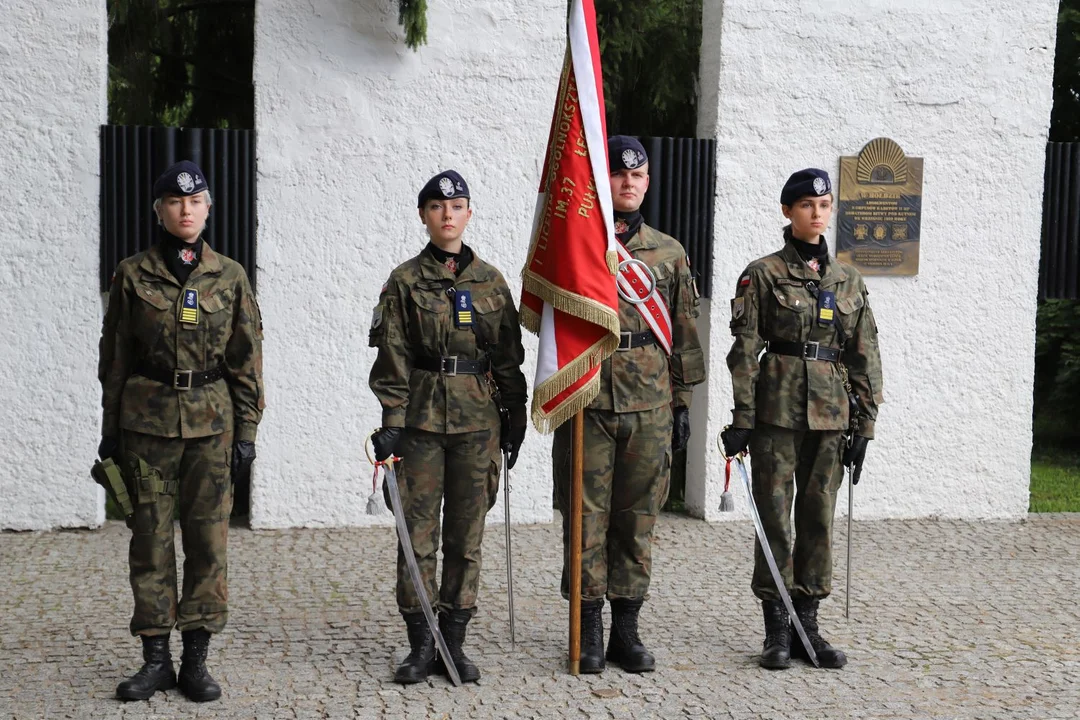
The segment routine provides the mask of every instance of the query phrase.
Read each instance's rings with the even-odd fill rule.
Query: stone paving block
[[[558,595],[561,555],[558,524],[514,528],[517,647],[510,646],[505,594],[505,561],[501,531],[486,538],[479,613],[470,625],[466,650],[484,673],[479,684],[455,689],[441,676],[407,688],[392,683],[393,667],[407,651],[404,628],[393,601],[395,538],[390,528],[230,532],[230,626],[211,643],[209,666],[224,688],[222,701],[199,706],[172,690],[146,702],[122,703],[112,698],[116,684],[141,664],[139,642],[126,631],[131,602],[126,569],[127,529],[115,522],[98,531],[0,534],[0,720],[54,718],[150,719],[165,718],[625,718],[629,717],[954,719],[1076,718],[1080,696],[1080,515],[1032,516],[1023,522],[887,521],[857,522],[850,619],[843,618],[845,553],[836,552],[834,596],[821,605],[822,630],[852,661],[841,671],[816,670],[802,663],[779,673],[757,667],[762,636],[759,606],[749,592],[753,530],[747,523],[710,524],[668,515],[658,524],[651,597],[642,612],[642,636],[658,660],[657,672],[637,676],[611,666],[603,675],[572,678],[565,671],[567,605]],[[846,530],[842,523],[835,541],[842,549]],[[173,635],[173,656],[180,654],[179,633]]]

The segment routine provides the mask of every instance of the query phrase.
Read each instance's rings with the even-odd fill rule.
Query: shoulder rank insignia
[[[193,325],[197,325],[199,321],[199,307],[198,290],[192,288],[184,289],[184,295],[180,315],[180,322],[186,324]]]
[[[473,303],[471,297],[471,291],[465,290],[457,290],[454,299],[454,319],[455,327],[460,328],[467,328],[472,326],[473,322]]]

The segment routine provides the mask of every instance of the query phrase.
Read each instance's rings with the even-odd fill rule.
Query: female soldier
[[[797,614],[823,667],[840,668],[847,662],[844,653],[831,647],[818,633],[817,603],[830,594],[832,573],[832,526],[837,492],[843,480],[843,466],[855,465],[856,481],[882,398],[882,378],[876,327],[863,280],[856,269],[829,256],[824,233],[831,216],[833,201],[828,173],[810,168],[792,174],[781,192],[782,213],[791,223],[784,229],[785,247],[750,264],[740,276],[732,303],[730,328],[735,339],[726,360],[733,378],[733,425],[722,434],[726,453],[730,456],[751,447],[754,500]],[[768,668],[788,668],[791,653],[807,658],[801,644],[791,631],[788,616],[760,548],[756,548],[752,590],[762,602],[766,636],[759,664]],[[790,523],[792,497],[796,487],[794,551]],[[858,411],[849,413],[849,397],[857,404]]]
[[[205,667],[210,635],[222,631],[227,621],[226,546],[232,499],[231,476],[248,472],[255,457],[256,430],[264,408],[261,351],[262,330],[259,311],[244,269],[237,263],[214,252],[202,236],[212,200],[203,173],[194,163],[182,160],[159,177],[154,186],[154,209],[159,219],[159,240],[154,246],[119,263],[113,279],[100,342],[99,376],[103,391],[102,459],[114,458],[123,469],[135,507],[129,562],[135,606],[129,630],[142,639],[145,664],[134,676],[117,686],[118,698],[147,699],[156,691],[177,686],[193,701],[215,700],[222,692]],[[185,556],[182,593],[178,604],[173,519],[177,501]],[[168,644],[173,625],[182,631],[183,649],[179,677],[175,674]]]
[[[418,209],[431,241],[418,255],[394,269],[383,288],[373,319],[369,343],[379,351],[370,375],[370,386],[383,407],[383,426],[372,439],[377,461],[393,455],[404,457],[397,474],[405,517],[428,599],[438,606],[440,628],[462,681],[477,681],[480,672],[462,651],[467,622],[475,615],[485,515],[495,502],[498,486],[501,442],[510,446],[509,467],[513,467],[526,430],[526,383],[520,368],[524,357],[516,308],[503,275],[462,243],[462,235],[472,215],[468,185],[456,171],[448,170],[430,178],[418,195]],[[436,665],[435,645],[399,544],[397,567],[397,602],[406,624],[411,651],[395,672],[395,682],[407,684],[423,681]],[[435,583],[441,509],[444,503],[442,584]],[[500,438],[500,404],[509,411],[510,423],[506,438]]]

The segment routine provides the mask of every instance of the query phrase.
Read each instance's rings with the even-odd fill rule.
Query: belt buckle
[[[616,351],[628,351],[632,349],[632,332],[620,332],[620,340]]]
[[[819,360],[820,343],[815,341],[804,343],[803,354],[803,360]],[[813,346],[813,355],[808,354],[811,346]]]
[[[192,389],[192,379],[193,371],[189,370],[174,370],[173,389],[181,391],[187,391]],[[181,381],[186,377],[186,385]]]
[[[441,368],[442,373],[447,376],[456,376],[458,373],[458,356],[450,356],[446,357],[443,357],[441,363],[442,367]],[[452,361],[452,369],[447,371],[446,367],[447,361]]]

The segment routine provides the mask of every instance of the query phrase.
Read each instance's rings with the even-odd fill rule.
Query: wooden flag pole
[[[569,673],[574,676],[580,675],[581,585],[582,543],[582,496],[583,474],[584,410],[579,410],[573,418],[572,472],[570,495],[569,584]]]

